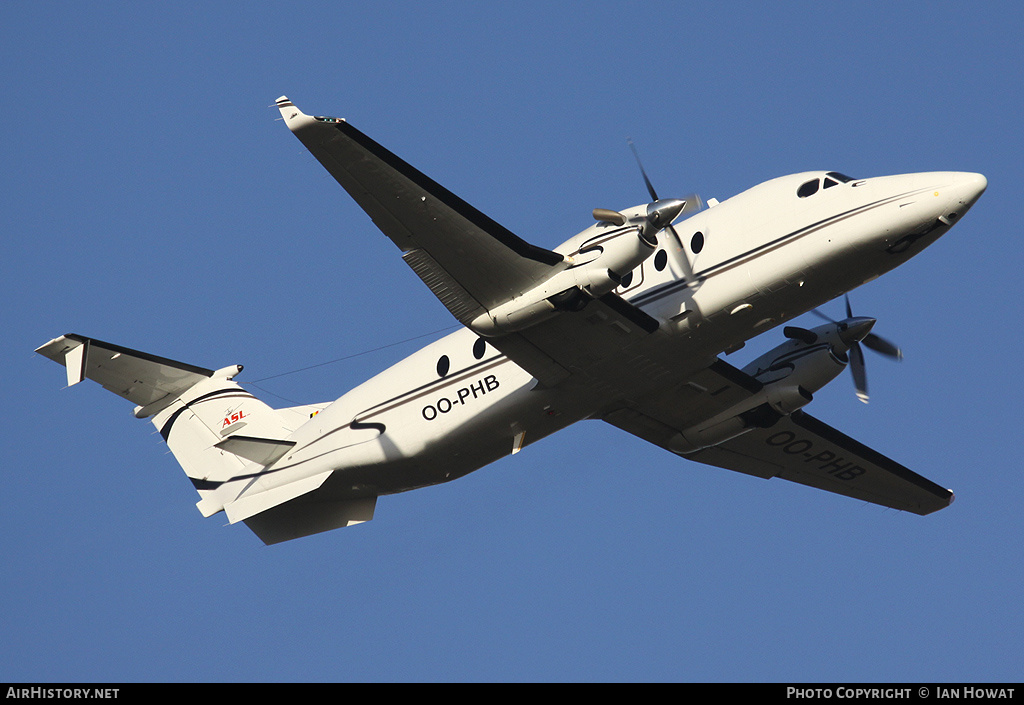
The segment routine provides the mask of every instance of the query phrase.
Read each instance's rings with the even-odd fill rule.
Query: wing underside
[[[375,223],[381,231],[399,247],[406,262],[462,322],[539,284],[563,267],[563,256],[526,242],[343,120],[304,115],[284,96],[277,103],[288,127]]]
[[[288,127],[377,225],[379,229],[401,249],[403,259],[455,317],[464,324],[543,283],[569,265],[561,255],[526,242],[341,119],[305,115],[284,96],[276,102]],[[581,372],[630,359],[628,348],[658,330],[660,322],[612,292],[589,302],[582,311],[564,311],[525,330],[489,339],[492,345],[549,387]]]
[[[766,428],[751,428],[741,435],[705,449],[683,455],[687,459],[767,479],[775,477],[875,504],[923,515],[942,509],[953,501],[953,493],[801,410],[780,418]],[[702,420],[729,413],[728,409],[743,408],[742,399],[756,395],[762,385],[750,377],[720,360],[679,389],[646,402],[620,408],[606,415],[604,420],[671,452],[672,439],[685,430],[698,427]]]
[[[756,429],[722,444],[686,456],[699,462],[766,478],[775,477],[872,503],[921,515],[925,515],[949,506],[954,498],[953,493],[804,412],[798,411],[768,429]]]

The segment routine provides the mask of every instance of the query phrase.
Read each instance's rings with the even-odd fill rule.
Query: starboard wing
[[[730,440],[681,456],[694,461],[767,479],[775,477],[883,506],[925,515],[948,506],[953,500],[953,493],[799,409],[790,415],[768,421],[768,427],[754,427]],[[758,381],[723,361],[719,360],[678,389],[643,402],[626,405],[605,415],[604,420],[675,454],[673,439],[702,422],[726,415],[759,392],[762,387]]]
[[[952,492],[835,429],[803,411],[797,411],[768,429],[757,429],[721,444],[686,456],[699,462],[762,477],[775,477],[872,503],[921,515],[929,514],[949,506],[955,497]]]

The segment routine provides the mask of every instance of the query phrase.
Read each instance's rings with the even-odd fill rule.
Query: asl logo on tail
[[[248,415],[241,411],[237,411],[228,414],[223,420],[222,425],[222,429],[240,421],[248,416]]]

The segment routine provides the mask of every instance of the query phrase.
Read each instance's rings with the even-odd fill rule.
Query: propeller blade
[[[704,205],[703,199],[698,194],[694,193],[686,196],[681,200],[685,200],[685,205],[679,215],[695,212],[703,209]]]
[[[853,376],[858,399],[867,404],[869,400],[866,378],[866,370],[863,352],[859,343],[878,353],[895,360],[900,361],[903,357],[901,349],[893,343],[873,333],[867,332],[870,328],[868,321],[873,325],[874,319],[854,318],[849,295],[844,295],[847,320],[837,322],[815,308],[811,312],[818,316],[839,326],[839,337],[849,344],[849,366]]]
[[[628,138],[628,143],[634,155],[640,170],[650,196],[654,202],[659,200],[658,196],[651,182],[648,177],[640,159],[639,155],[631,138]]]
[[[656,244],[658,232],[664,229],[669,230],[679,246],[685,260],[685,249],[682,241],[678,234],[672,226],[672,222],[684,214],[699,211],[704,207],[704,202],[698,194],[691,194],[681,199],[667,199],[662,202],[647,174],[634,143],[630,137],[626,139],[633,153],[647,189],[652,201],[647,207],[647,220],[650,227],[645,226],[641,232],[641,237],[652,244]],[[687,260],[686,273],[688,278],[692,278],[692,271]],[[599,216],[596,209],[593,216],[600,220],[608,220]]]
[[[854,343],[849,350],[850,366],[853,375],[856,392],[858,399],[865,404],[869,402],[869,397],[867,389],[866,372],[863,353],[858,343]]]
[[[811,314],[812,313],[821,318],[829,322],[834,323],[838,323],[838,322],[826,315],[821,312],[816,308],[811,310]]]
[[[874,351],[898,361],[903,360],[903,355],[901,349],[894,344],[875,334],[871,333],[861,341],[865,346]]]
[[[684,278],[687,281],[691,281],[695,278],[692,266],[687,255],[686,249],[679,235],[672,224],[666,228],[674,238],[679,248],[678,255],[679,259],[682,263]]]

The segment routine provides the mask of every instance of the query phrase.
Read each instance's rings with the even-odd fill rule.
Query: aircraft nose
[[[956,176],[951,188],[951,196],[949,200],[947,218],[952,221],[963,215],[980,197],[987,187],[988,183],[986,177],[979,173],[959,172]]]
[[[988,184],[986,177],[979,173],[972,173],[964,172],[958,174],[955,184],[955,190],[963,203],[970,205],[977,200],[986,189]]]

